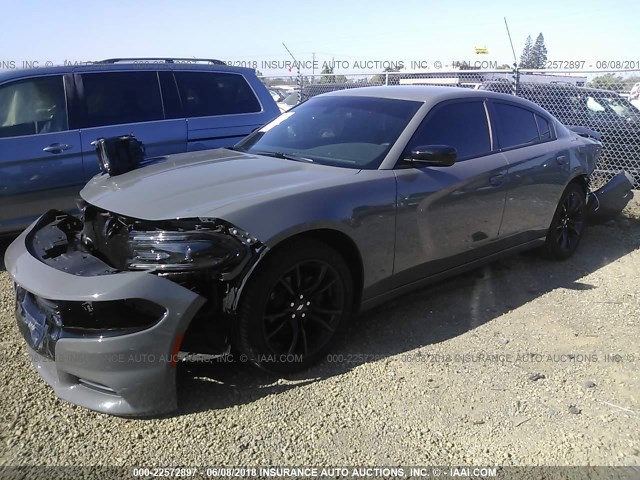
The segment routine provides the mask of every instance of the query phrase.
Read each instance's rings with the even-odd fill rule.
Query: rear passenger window
[[[536,114],[535,116],[539,134],[540,140],[544,142],[552,139],[552,135],[549,122],[544,118]]]
[[[418,129],[409,143],[409,150],[419,146],[434,145],[448,145],[456,148],[458,160],[485,155],[492,151],[486,114],[483,102],[477,101],[475,102],[467,102],[446,104],[437,108],[434,112],[430,113]]]
[[[0,137],[11,137],[64,131],[68,129],[67,111],[64,86],[62,76],[48,76],[10,83],[0,87]]]
[[[539,142],[538,126],[536,122],[535,115],[532,111],[509,104],[499,103],[493,103],[497,118],[495,120],[497,127],[499,140],[501,149],[528,145]]]
[[[253,91],[243,76],[238,74],[198,72],[174,72],[186,117],[210,116],[261,112],[261,106]]]
[[[164,115],[157,72],[119,72],[82,74],[86,112],[85,113],[84,127],[92,127],[151,121],[164,119]]]

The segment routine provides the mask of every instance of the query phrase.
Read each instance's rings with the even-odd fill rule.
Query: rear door
[[[494,149],[485,103],[482,99],[442,102],[430,111],[408,144],[403,157],[407,159],[412,148],[429,145],[448,145],[456,148],[459,160],[451,167],[418,167],[401,159],[396,170],[398,207],[394,272],[394,287],[401,286],[493,253],[497,251],[497,240],[505,202],[505,180],[508,166],[504,156]]]
[[[167,118],[163,103],[158,72],[151,70],[119,71],[75,74],[80,98],[78,111],[83,154],[85,182],[99,171],[94,147],[90,144],[98,138],[132,134],[145,145],[147,158],[157,157],[186,151],[186,122],[184,118]]]
[[[72,210],[76,208],[74,200],[83,184],[82,152],[80,142],[80,132],[76,129],[69,129],[67,94],[72,87],[72,78],[61,75],[52,75],[17,80],[0,85],[0,233],[19,230],[25,227],[37,216],[49,209]]]
[[[175,71],[174,73],[188,127],[188,150],[192,151],[231,146],[272,118],[265,118],[262,106],[253,89],[240,73],[191,71]]]
[[[570,158],[568,149],[560,149],[551,118],[520,105],[506,101],[491,100],[490,105],[491,118],[498,146],[509,164],[508,176],[506,183],[506,201],[504,217],[500,231],[500,237],[507,248],[545,235],[570,174]]]

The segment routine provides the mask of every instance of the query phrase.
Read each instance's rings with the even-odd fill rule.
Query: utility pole
[[[297,68],[297,75],[298,97],[298,102],[299,104],[302,100],[302,79],[300,71],[300,64],[291,52],[284,42],[282,42],[283,45],[293,60]]]
[[[514,87],[513,92],[514,95],[518,97],[519,89],[520,74],[517,59],[515,51],[509,29],[506,17],[504,17],[504,20],[507,32],[511,47],[514,59],[513,70]]]

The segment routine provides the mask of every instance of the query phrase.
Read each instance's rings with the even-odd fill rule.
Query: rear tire
[[[250,361],[263,370],[275,373],[291,373],[305,369],[320,360],[343,330],[352,312],[353,300],[353,288],[351,272],[344,260],[335,250],[320,242],[310,239],[294,242],[275,251],[264,260],[245,287],[233,333],[234,345],[244,361]]]
[[[583,188],[574,182],[568,185],[561,198],[548,231],[544,248],[545,254],[550,258],[556,260],[563,260],[569,258],[577,249],[586,227],[587,214],[586,203],[586,194]]]

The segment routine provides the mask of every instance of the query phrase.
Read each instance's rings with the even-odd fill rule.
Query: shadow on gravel
[[[0,271],[5,271],[6,269],[4,262],[4,258],[5,252],[8,247],[12,242],[15,238],[16,237],[0,237]]]
[[[310,370],[281,379],[240,363],[212,364],[182,364],[179,371],[178,393],[180,406],[177,415],[184,415],[200,411],[232,407],[345,373],[364,363],[380,360],[399,354],[408,354],[418,348],[435,344],[468,332],[555,289],[588,290],[599,288],[582,280],[587,275],[615,261],[640,247],[640,220],[623,218],[610,224],[590,227],[577,254],[573,258],[563,262],[553,262],[541,259],[535,251],[506,258],[479,269],[407,295],[361,315],[352,322],[342,340],[338,342],[325,361]],[[531,318],[532,325],[537,318]]]

